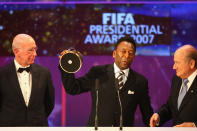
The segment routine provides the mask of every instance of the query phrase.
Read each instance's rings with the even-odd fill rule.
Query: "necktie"
[[[117,78],[118,80],[118,86],[120,90],[123,86],[124,84],[123,81],[123,77],[124,73],[125,72],[121,71],[118,76]]]
[[[30,71],[30,67],[26,67],[28,68],[19,68],[18,71],[19,73],[23,73],[21,72],[25,71],[29,72]]]
[[[182,89],[179,94],[178,101],[178,110],[184,97],[187,92],[187,83],[189,82],[188,79],[184,79],[183,82]]]

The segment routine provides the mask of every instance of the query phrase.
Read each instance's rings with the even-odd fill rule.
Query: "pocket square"
[[[135,92],[130,90],[129,89],[128,94],[134,94]]]

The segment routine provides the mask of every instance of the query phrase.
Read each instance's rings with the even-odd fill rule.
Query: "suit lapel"
[[[173,102],[176,108],[177,113],[178,111],[178,98],[180,89],[181,87],[182,81],[178,76],[178,78],[174,83],[177,85],[174,85],[175,90],[174,95],[175,93],[175,99],[173,99]],[[172,86],[172,88],[173,88],[173,87]]]
[[[184,98],[183,99],[182,103],[181,103],[179,111],[180,111],[185,107],[183,106],[187,106],[185,105],[188,104],[191,99],[191,96],[192,98],[194,94],[197,94],[194,92],[197,92],[197,78],[196,76],[191,86],[187,92]]]
[[[18,78],[16,71],[16,68],[14,62],[11,63],[11,67],[10,70],[11,68],[9,75],[10,73],[10,80],[8,81],[12,84],[12,88],[13,86],[17,91],[19,98],[22,104],[23,102],[24,106],[26,106],[25,103],[22,92],[20,86]]]
[[[111,64],[107,69],[107,77],[109,77],[105,79],[108,79],[109,83],[108,81],[109,85],[112,85],[110,86],[115,87],[115,77],[113,64]]]
[[[32,86],[30,98],[29,102],[29,106],[31,106],[31,104],[34,99],[34,97],[37,97],[36,93],[36,89],[39,85],[38,86],[39,80],[39,76],[40,78],[39,71],[34,68],[36,68],[34,64],[30,65],[32,66],[31,70],[32,78]]]

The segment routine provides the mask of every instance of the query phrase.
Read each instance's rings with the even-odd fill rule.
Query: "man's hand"
[[[156,113],[154,113],[150,119],[150,125],[149,123],[150,127],[154,127],[159,125],[159,115]]]
[[[174,126],[175,127],[196,127],[194,123],[190,122],[184,122],[184,123]]]

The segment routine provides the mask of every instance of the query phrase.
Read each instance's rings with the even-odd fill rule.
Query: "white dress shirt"
[[[197,70],[196,70],[187,78],[189,82],[187,84],[187,91],[188,91],[192,84],[194,80],[197,75]],[[183,79],[182,82],[182,83],[180,91],[182,90],[183,83]]]
[[[16,69],[16,71],[18,78],[19,83],[23,96],[26,106],[28,106],[30,98],[31,91],[32,85],[32,76],[30,72],[24,71],[21,73],[18,72],[18,69],[21,68],[27,68],[22,66],[15,60],[14,61]],[[28,65],[27,67],[29,67]]]

